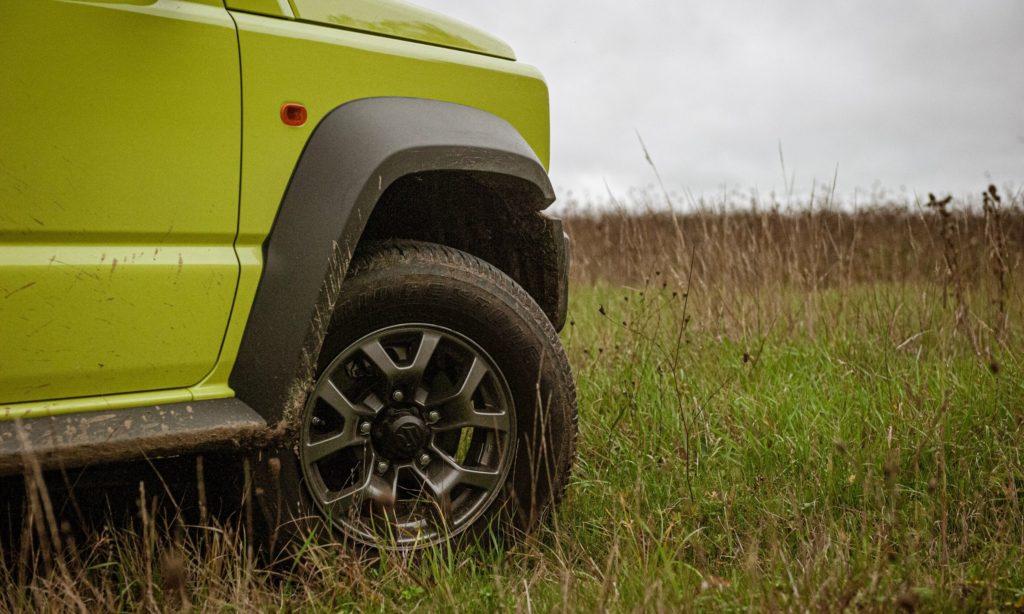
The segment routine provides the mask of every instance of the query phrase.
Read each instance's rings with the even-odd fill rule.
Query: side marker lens
[[[308,116],[308,112],[304,105],[296,103],[286,103],[281,108],[280,115],[284,124],[291,126],[302,126],[307,122]]]

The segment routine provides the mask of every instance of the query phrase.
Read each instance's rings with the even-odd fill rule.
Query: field
[[[1024,610],[1024,278],[1024,202],[1004,195],[1001,200],[872,207],[853,212],[830,207],[712,206],[677,215],[653,209],[572,214],[568,225],[575,244],[571,320],[562,335],[580,386],[580,454],[568,498],[546,529],[512,551],[432,552],[416,560],[356,561],[340,549],[309,545],[288,564],[268,565],[245,540],[246,509],[240,520],[202,518],[196,527],[149,504],[160,482],[135,495],[134,520],[79,534],[29,479],[23,547],[8,546],[0,572],[0,610],[74,611],[139,610],[234,611],[459,611],[898,610]]]

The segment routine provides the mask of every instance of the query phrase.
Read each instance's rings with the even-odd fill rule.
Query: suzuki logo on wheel
[[[399,450],[404,453],[412,453],[418,449],[422,440],[422,430],[415,424],[403,424],[394,432],[394,443]]]

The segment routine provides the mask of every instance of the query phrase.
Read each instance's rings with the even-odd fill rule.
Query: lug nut
[[[393,400],[400,403],[400,402],[404,401],[405,397],[404,393],[400,390],[395,390],[392,395]]]
[[[365,421],[360,424],[359,430],[360,434],[364,435],[370,435],[372,427],[370,422]]]
[[[427,421],[431,424],[437,423],[441,419],[441,415],[439,411],[433,410],[428,413],[427,417]]]
[[[419,464],[423,467],[428,466],[432,460],[429,454],[422,454],[419,458]]]
[[[377,463],[377,473],[383,474],[387,472],[389,468],[389,463],[385,461],[381,461]]]

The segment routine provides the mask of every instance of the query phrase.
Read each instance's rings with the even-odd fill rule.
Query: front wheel
[[[438,245],[414,242],[391,242],[375,245],[358,256],[347,277],[318,361],[316,380],[292,440],[273,454],[273,484],[265,470],[259,473],[269,519],[294,536],[305,535],[309,522],[328,535],[370,548],[409,551],[449,542],[477,541],[494,535],[511,539],[531,530],[563,495],[575,455],[576,427],[575,390],[567,360],[550,322],[525,291],[497,269],[468,254]]]

